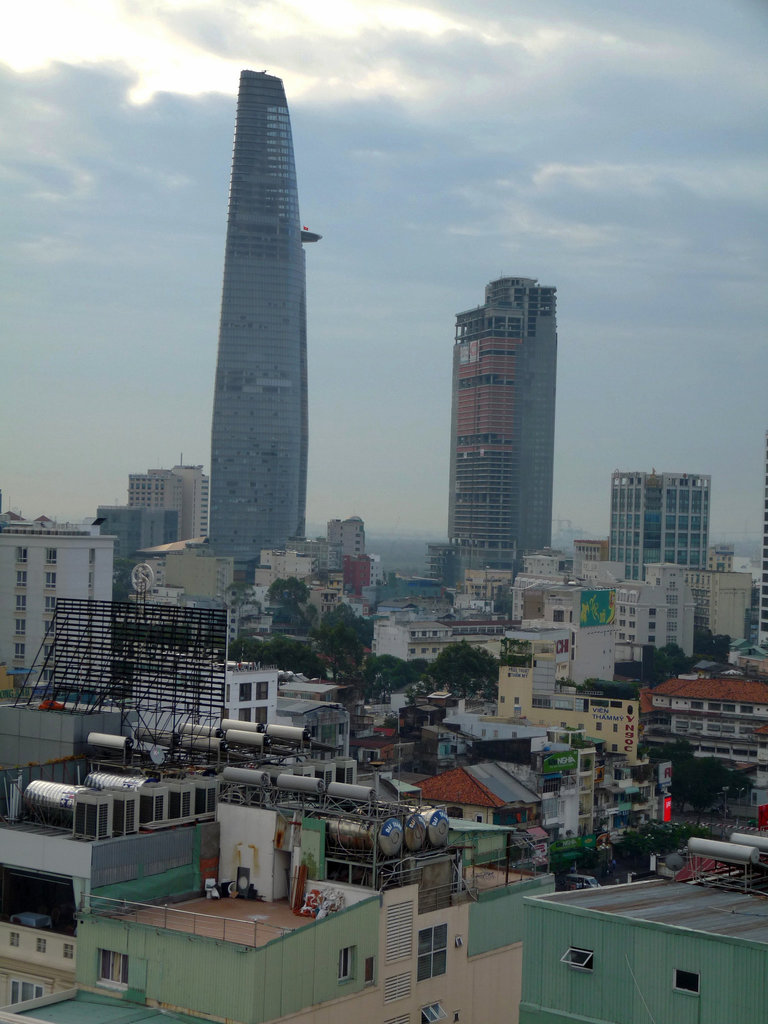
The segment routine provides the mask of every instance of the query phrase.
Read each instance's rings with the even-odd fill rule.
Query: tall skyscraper
[[[487,284],[484,305],[457,315],[454,352],[449,505],[449,541],[458,551],[462,568],[520,568],[523,553],[550,545],[551,535],[557,350],[555,287],[541,287],[535,279],[505,277]]]
[[[709,532],[710,476],[669,473],[616,471],[611,476],[611,519],[609,560],[625,563],[625,579],[644,579],[644,565],[663,562],[699,568],[706,565]]]
[[[761,645],[768,644],[768,433],[766,431],[764,455],[764,499],[762,504],[763,528],[762,562],[759,607],[759,641]]]
[[[217,554],[232,556],[239,571],[256,563],[262,548],[282,547],[290,536],[304,536],[308,439],[305,262],[302,243],[317,241],[320,236],[301,228],[289,113],[282,81],[263,72],[245,71],[240,76],[231,181],[218,353],[213,410],[210,497],[210,540]]]

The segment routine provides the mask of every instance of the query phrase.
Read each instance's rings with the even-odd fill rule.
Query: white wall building
[[[226,713],[223,717],[243,721],[257,723],[274,722],[277,712],[278,680],[278,669],[274,667],[263,667],[247,662],[227,662],[225,690]]]
[[[646,583],[628,581],[616,587],[616,639],[618,643],[650,644],[660,649],[670,643],[678,644],[687,656],[693,653],[694,605],[692,593],[686,582],[686,571],[684,567],[672,564],[646,565]]]
[[[262,549],[260,555],[260,565],[255,569],[254,583],[258,586],[270,586],[278,579],[294,578],[307,581],[317,572],[317,566],[316,559],[311,555],[300,553],[294,550]]]
[[[525,607],[525,616],[522,622],[523,629],[551,626],[567,626],[571,632],[570,659],[570,678],[577,684],[591,678],[612,679],[614,674],[616,629],[613,614],[615,591],[609,588],[591,589],[569,585],[562,585],[529,591]]]
[[[114,536],[100,536],[99,527],[88,524],[58,524],[42,516],[37,522],[6,521],[0,533],[0,661],[5,661],[10,668],[19,671],[31,668],[49,630],[58,598],[112,600]]]
[[[172,509],[178,512],[178,536],[180,540],[204,537],[208,533],[209,479],[202,471],[202,465],[178,465],[170,469],[150,469],[145,473],[129,474],[128,503],[129,507],[142,507]]]

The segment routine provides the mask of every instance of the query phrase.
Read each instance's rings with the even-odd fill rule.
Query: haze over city
[[[557,288],[559,345],[554,515],[595,534],[606,533],[610,473],[615,468],[712,474],[712,539],[756,536],[761,528],[766,316],[766,9],[753,2],[650,4],[626,13],[609,4],[486,3],[475,9],[447,0],[426,4],[273,4],[89,4],[27,4],[0,40],[2,219],[6,229],[1,306],[5,327],[3,506],[64,519],[94,514],[98,503],[124,503],[128,473],[183,460],[210,467],[210,429],[235,98],[240,68],[266,69],[284,80],[291,112],[302,222],[324,238],[307,256],[310,441],[307,516],[310,523],[358,512],[372,530],[446,534],[451,358],[455,313],[482,303],[485,283],[502,274],[525,275]]]

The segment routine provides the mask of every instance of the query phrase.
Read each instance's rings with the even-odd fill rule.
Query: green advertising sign
[[[548,773],[575,770],[578,764],[578,753],[575,751],[563,751],[551,754],[544,758],[543,763],[543,773]]]
[[[615,590],[584,590],[581,595],[580,626],[586,627],[609,624],[614,622],[615,616]]]
[[[596,835],[589,835],[587,836],[574,836],[555,841],[550,844],[550,851],[551,855],[565,859],[572,859],[578,856],[581,851],[588,849],[593,851],[596,847]]]

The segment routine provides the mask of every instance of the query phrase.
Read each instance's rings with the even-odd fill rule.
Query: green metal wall
[[[571,1021],[583,1024],[726,1024],[755,1024],[768,1020],[768,945],[620,917],[530,899],[524,906],[523,986],[519,1024],[564,1024]],[[575,971],[559,961],[570,946],[594,950],[594,971]],[[700,995],[676,991],[672,985],[675,968],[700,973]]]
[[[137,846],[136,878],[121,880],[112,884],[92,888],[92,895],[136,902],[147,902],[161,897],[178,896],[191,893],[201,893],[203,886],[200,869],[201,837],[201,825],[194,825],[194,836],[190,853],[191,858],[190,863],[157,873],[147,872],[141,858],[141,847]]]
[[[350,995],[364,989],[364,958],[378,955],[378,928],[381,899],[377,896],[317,922],[309,923],[290,934],[258,948],[250,947],[103,917],[84,915],[78,929],[77,983],[96,989],[100,948],[105,948],[129,955],[128,991],[119,995],[142,1004],[147,998],[191,1011],[253,1024],[294,1013],[312,1005]],[[339,950],[351,946],[356,947],[354,977],[342,983],[338,979]]]
[[[554,892],[554,878],[550,875],[543,875],[520,883],[479,893],[477,903],[470,904],[467,952],[469,956],[485,953],[523,940],[523,916],[523,897]]]

